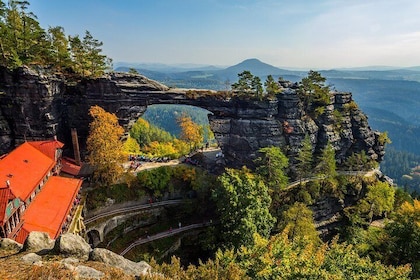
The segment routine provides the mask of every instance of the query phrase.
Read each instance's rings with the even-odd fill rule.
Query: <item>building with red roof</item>
[[[66,178],[57,176],[61,169],[61,150],[64,145],[55,139],[54,140],[25,142],[10,153],[0,158],[0,237],[10,238],[22,243],[31,231],[43,231],[48,233],[51,238],[55,238],[67,228],[74,206],[79,201],[78,194],[81,187],[82,181],[78,179]]]

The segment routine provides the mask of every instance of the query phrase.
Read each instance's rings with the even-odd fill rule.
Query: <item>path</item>
[[[137,246],[143,244],[156,240],[168,237],[187,231],[194,229],[203,228],[209,226],[213,224],[212,222],[208,222],[206,223],[201,223],[193,224],[186,226],[169,230],[149,236],[141,238],[141,237],[124,249],[124,250],[119,254],[123,256],[132,249]]]
[[[124,207],[117,209],[112,210],[98,214],[92,217],[85,219],[84,224],[87,225],[94,222],[99,219],[107,217],[122,214],[126,214],[124,213],[131,212],[141,210],[149,209],[162,206],[181,204],[183,201],[182,199],[178,199],[176,200],[169,200],[151,203],[137,205]]]
[[[362,175],[365,177],[370,177],[379,172],[378,168],[367,171],[337,171],[338,176],[339,175],[352,176],[357,176]],[[301,184],[313,181],[325,179],[327,177],[325,176],[315,176],[307,178],[306,178],[288,183],[286,187],[283,191],[286,191],[295,187]]]

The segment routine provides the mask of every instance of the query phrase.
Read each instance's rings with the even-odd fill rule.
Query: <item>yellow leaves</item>
[[[95,177],[101,182],[107,184],[114,183],[123,172],[121,164],[124,159],[122,151],[123,146],[120,138],[123,134],[124,130],[118,123],[118,118],[113,114],[107,112],[99,106],[92,106],[89,112],[93,120],[90,124],[90,130],[87,142],[87,148],[89,153],[88,158],[89,162],[96,167]]]
[[[401,206],[398,212],[399,216],[403,219],[408,219],[406,218],[411,217],[418,227],[420,227],[420,200],[414,199],[413,204],[412,204],[408,202],[404,202]]]
[[[148,129],[150,128],[150,123],[146,120],[142,118],[139,118],[137,121],[137,122],[140,126],[145,128]]]
[[[187,115],[186,114],[182,114],[181,116],[177,118],[177,123],[180,125],[181,129],[181,139],[194,145],[195,146],[203,142],[203,128],[199,125],[193,122],[191,118]]]
[[[136,140],[129,136],[125,142],[124,141],[123,147],[123,151],[128,154],[136,154],[140,153],[140,149],[139,145]]]

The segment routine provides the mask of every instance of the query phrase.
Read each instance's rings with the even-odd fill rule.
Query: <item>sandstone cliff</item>
[[[310,136],[315,152],[319,151],[330,141],[335,148],[338,162],[342,162],[349,155],[363,151],[371,158],[380,161],[384,154],[384,146],[378,141],[379,133],[371,130],[368,124],[366,116],[355,106],[350,93],[330,92],[330,103],[325,108],[324,112],[318,116],[306,111],[297,93],[297,85],[289,82],[282,82],[283,92],[273,99],[261,100],[246,99],[235,97],[229,98],[220,96],[211,91],[180,89],[172,89],[143,76],[124,73],[114,73],[98,79],[86,79],[75,82],[68,81],[60,75],[43,74],[24,67],[11,72],[0,68],[0,154],[7,152],[26,139],[44,139],[55,135],[69,147],[71,147],[70,128],[77,128],[82,149],[84,148],[90,120],[88,114],[89,106],[98,105],[118,116],[121,124],[127,129],[144,113],[148,105],[157,104],[186,104],[204,108],[212,112],[209,116],[210,125],[229,165],[238,166],[245,164],[251,165],[259,148],[271,145],[286,147],[292,162],[306,134]]]

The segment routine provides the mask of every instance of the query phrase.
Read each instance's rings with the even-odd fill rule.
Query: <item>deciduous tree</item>
[[[389,261],[393,264],[404,264],[411,263],[413,268],[413,279],[420,277],[420,200],[414,200],[413,203],[407,202],[403,203],[401,207],[397,211],[393,218],[393,222],[389,223],[385,228],[386,232],[391,236],[390,240],[385,245],[387,249]]]
[[[320,242],[317,231],[316,231],[313,219],[313,213],[304,203],[296,202],[285,211],[282,216],[282,219],[279,223],[279,228],[288,235],[288,237],[291,241],[296,242],[310,243],[315,244]]]
[[[177,118],[177,123],[180,125],[181,129],[181,134],[180,138],[190,144],[190,151],[192,147],[196,148],[197,146],[203,142],[203,130],[201,126],[197,124],[192,121],[191,117],[183,113],[180,117]]]
[[[240,170],[232,169],[227,169],[224,174],[219,177],[219,186],[214,190],[213,195],[219,213],[223,231],[222,236],[228,247],[232,246],[238,248],[242,245],[251,245],[253,242],[253,234],[257,233],[263,236],[268,237],[276,219],[270,215],[269,209],[271,202],[267,186],[257,177],[244,167]]]
[[[99,183],[108,184],[114,183],[121,176],[123,169],[121,165],[124,158],[122,151],[122,144],[121,137],[124,132],[123,128],[118,124],[118,118],[113,114],[107,112],[99,106],[91,106],[89,113],[93,119],[90,125],[90,130],[87,142],[87,148],[89,153],[88,158],[89,162],[96,168],[95,173],[95,177]]]

